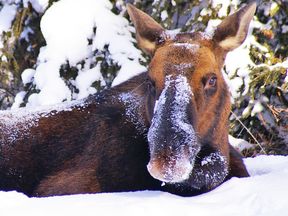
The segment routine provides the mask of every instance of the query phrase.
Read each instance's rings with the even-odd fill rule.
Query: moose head
[[[135,27],[138,46],[151,57],[148,73],[149,88],[147,93],[146,108],[147,118],[151,123],[147,134],[150,153],[150,160],[147,166],[150,175],[156,179],[171,184],[187,184],[191,187],[211,189],[223,182],[229,172],[228,118],[230,113],[230,95],[221,71],[227,53],[240,46],[246,38],[249,26],[256,9],[256,3],[250,3],[235,13],[225,18],[212,35],[198,32],[171,34],[148,15],[130,4],[126,7]]]

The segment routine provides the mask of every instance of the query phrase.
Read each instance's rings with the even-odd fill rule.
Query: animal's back
[[[83,136],[89,136],[89,131],[82,129],[87,122],[87,118],[79,118],[85,107],[84,103],[77,103],[73,102],[54,107],[48,107],[33,109],[22,108],[18,110],[6,111],[1,111],[0,116],[1,121],[0,126],[0,184],[2,189],[24,190],[24,192],[29,193],[33,190],[38,181],[45,175],[49,173],[54,167],[58,166],[66,160],[73,157],[81,148],[81,144],[86,144],[80,142]]]
[[[18,110],[0,112],[0,190],[17,190],[33,196],[44,196],[54,194],[66,194],[108,191],[136,190],[154,187],[156,181],[148,174],[146,167],[148,160],[148,146],[144,135],[145,131],[145,126],[133,121],[133,110],[137,108],[135,103],[142,98],[129,93],[129,84],[127,89],[119,87],[112,91],[108,90],[80,101],[65,103],[56,106],[30,109],[22,108]],[[143,78],[135,77],[136,84],[138,79],[143,81]],[[132,88],[134,88],[132,79]]]

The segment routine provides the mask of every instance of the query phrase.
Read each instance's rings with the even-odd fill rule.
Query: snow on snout
[[[174,43],[170,45],[177,47],[181,47],[182,49],[186,49],[192,52],[193,53],[197,52],[200,47],[200,46],[199,44],[183,43]]]
[[[156,148],[168,148],[173,149],[176,145],[178,148],[174,150],[172,154],[168,156],[167,162],[157,174],[153,173],[151,175],[163,181],[165,180],[165,176],[169,176],[169,182],[178,182],[187,179],[194,166],[194,158],[200,150],[200,147],[197,141],[195,130],[188,120],[187,109],[190,104],[193,93],[191,88],[185,76],[181,75],[174,77],[170,75],[165,78],[165,86],[155,106],[152,122],[148,132],[148,140],[150,149],[151,157],[158,155],[154,155]],[[171,140],[164,140],[164,143],[159,143],[159,137],[164,136],[161,133],[167,129],[163,127],[165,121],[171,122],[171,127],[166,130],[175,133],[175,139]],[[172,104],[167,102],[168,93],[168,89],[173,87],[175,89],[175,93]],[[168,120],[164,112],[166,106],[170,105],[171,115],[169,112]],[[153,170],[153,157],[148,165],[148,170]],[[180,171],[178,174],[176,170]]]

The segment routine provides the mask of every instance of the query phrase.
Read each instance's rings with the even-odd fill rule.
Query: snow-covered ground
[[[139,216],[144,215],[173,215],[221,216],[286,216],[288,211],[288,157],[280,156],[257,156],[259,157],[245,159],[245,162],[251,175],[249,178],[234,178],[230,180],[211,192],[198,196],[185,198],[162,192],[148,191],[117,193],[110,193],[83,195],[64,196],[43,198],[28,198],[22,194],[14,192],[0,192],[0,212],[1,216],[21,216],[70,215],[95,215],[99,216],[104,215],[135,215]]]

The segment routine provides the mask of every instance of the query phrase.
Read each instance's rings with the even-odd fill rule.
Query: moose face
[[[199,34],[192,34],[178,35],[170,41],[167,39],[166,44],[164,44],[156,50],[151,62],[149,69],[149,73],[151,94],[155,95],[149,104],[154,104],[152,119],[148,134],[148,139],[150,150],[150,161],[148,165],[148,170],[153,177],[165,182],[180,182],[188,178],[193,168],[196,156],[201,148],[202,143],[201,139],[205,136],[205,141],[217,138],[217,134],[208,131],[208,128],[217,126],[225,129],[230,107],[226,86],[218,66],[219,64],[211,48],[211,41]],[[224,121],[219,123],[217,116],[222,114]],[[217,111],[223,108],[223,114]],[[221,108],[219,109],[219,103],[221,103]]]
[[[147,93],[147,115],[151,123],[148,133],[148,140],[150,152],[150,160],[147,166],[149,172],[154,178],[167,183],[174,183],[189,182],[190,186],[197,188],[201,187],[212,188],[223,182],[228,173],[229,159],[228,130],[228,118],[230,111],[230,98],[221,70],[227,52],[239,46],[246,37],[249,25],[255,11],[256,4],[252,3],[243,8],[236,13],[226,18],[217,28],[213,36],[209,37],[202,33],[181,33],[172,36],[150,17],[147,14],[128,4],[128,12],[136,28],[136,36],[139,46],[152,57],[148,72],[149,82],[149,89]],[[217,177],[209,179],[209,176],[214,176],[213,172],[217,173]],[[204,149],[210,149],[207,153]]]

